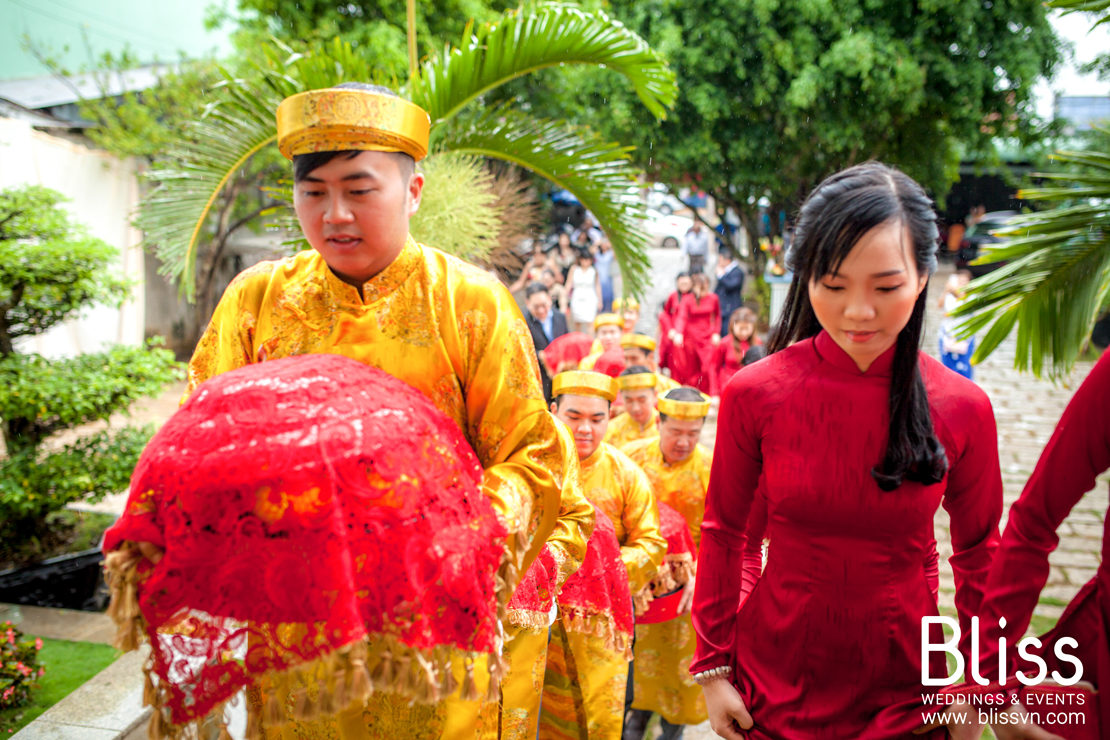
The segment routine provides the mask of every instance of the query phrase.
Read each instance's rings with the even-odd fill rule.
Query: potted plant
[[[132,469],[153,430],[146,428],[105,429],[75,436],[73,429],[125,412],[137,399],[156,395],[182,372],[169,351],[148,347],[120,346],[71,358],[53,359],[17,351],[18,339],[42,333],[94,304],[121,304],[133,286],[112,271],[118,250],[89,235],[60,206],[62,195],[37,185],[0,190],[0,429],[5,449],[0,459],[0,600],[77,608],[90,605],[99,571],[98,536],[111,520],[65,510],[66,505],[81,500],[94,501],[127,488]],[[57,437],[67,432],[64,443]]]

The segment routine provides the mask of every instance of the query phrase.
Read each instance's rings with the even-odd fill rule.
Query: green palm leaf
[[[187,141],[180,142],[163,165],[149,175],[161,184],[143,203],[140,220],[147,244],[153,245],[163,264],[159,271],[177,281],[184,297],[194,299],[197,250],[209,213],[224,187],[249,160],[276,140],[275,109],[284,97],[306,90],[328,87],[345,80],[381,81],[371,63],[337,39],[322,49],[297,54],[282,45],[264,47],[262,60],[241,79],[226,78]],[[555,4],[507,12],[498,23],[482,25],[464,49],[447,49],[442,56],[429,60],[409,83],[412,100],[428,108],[433,118],[433,143],[439,139],[438,124],[457,115],[467,104],[496,85],[543,67],[571,63],[606,65],[626,76],[649,108],[658,116],[676,99],[675,77],[639,37],[603,14]],[[549,170],[563,173],[555,182],[574,176],[568,188],[593,210],[603,229],[609,232],[630,289],[639,285],[645,270],[644,239],[638,233],[631,210],[616,206],[614,184],[618,178],[625,188],[632,171],[625,152],[616,144],[605,145],[585,131],[576,132],[588,146],[556,141],[552,128],[530,132],[540,150],[531,157],[521,146],[500,157],[492,140],[490,156],[517,161],[541,173]],[[601,157],[580,162],[576,168],[561,159],[553,169],[544,158],[545,147],[560,147],[561,156]],[[606,159],[619,151],[620,165]],[[584,182],[597,176],[597,183]]]
[[[647,238],[639,226],[644,214],[638,200],[628,195],[629,189],[635,187],[638,171],[631,165],[628,154],[631,148],[606,141],[588,129],[572,127],[562,122],[538,119],[505,106],[471,114],[463,114],[442,128],[437,146],[442,150],[500,159],[522,166],[565,188],[593,213],[612,244],[621,271],[625,294],[638,296],[645,286],[650,263],[647,257]]]
[[[1046,3],[1048,6],[1064,10],[1065,14],[1077,12],[1102,12],[1110,10],[1110,0],[1052,0]],[[1110,21],[1110,15],[1106,15],[1093,25],[1097,26]]]
[[[960,329],[964,336],[987,330],[974,355],[975,363],[987,358],[1017,326],[1016,366],[1023,370],[1031,369],[1037,376],[1064,377],[1072,368],[1110,291],[1110,155],[1090,152],[1059,152],[1053,157],[1061,162],[1085,169],[1065,174],[1054,173],[1035,176],[1066,182],[1069,186],[1020,191],[1019,197],[1033,200],[1070,202],[1074,204],[1024,216],[998,234],[1015,238],[988,249],[979,262],[1009,261],[1006,266],[970,283],[967,298],[954,315],[966,317]]]
[[[480,95],[512,79],[546,67],[562,64],[595,64],[615,70],[627,78],[644,104],[656,117],[663,118],[676,99],[675,75],[643,39],[602,12],[588,12],[575,6],[552,3],[507,12],[495,24],[483,24],[469,40],[465,38],[461,48],[446,48],[442,54],[425,61],[407,89],[412,101],[428,111],[434,124],[449,120]]]

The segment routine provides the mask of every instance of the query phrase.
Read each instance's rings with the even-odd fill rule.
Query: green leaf
[[[629,160],[630,148],[606,141],[588,129],[572,127],[563,122],[537,119],[506,106],[458,117],[444,128],[437,144],[441,150],[499,159],[522,166],[567,189],[593,214],[611,242],[620,267],[626,294],[640,296],[645,287],[650,265],[647,255],[647,238],[640,225],[644,214],[638,200],[628,195],[629,189],[636,186],[638,171]]]
[[[658,118],[665,118],[667,108],[673,106],[677,93],[674,74],[642,38],[601,11],[589,12],[572,5],[550,3],[508,11],[495,23],[482,24],[471,39],[464,38],[461,48],[449,48],[421,64],[419,75],[410,82],[407,91],[413,102],[428,110],[434,125],[449,120],[480,95],[511,80],[546,67],[568,64],[588,64],[606,67],[626,76],[643,104]]]

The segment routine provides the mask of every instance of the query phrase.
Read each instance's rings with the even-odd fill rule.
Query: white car
[[[669,249],[676,249],[680,247],[687,232],[693,225],[693,219],[687,217],[670,214],[666,215],[656,210],[647,209],[643,225],[644,230],[652,239],[653,245]]]

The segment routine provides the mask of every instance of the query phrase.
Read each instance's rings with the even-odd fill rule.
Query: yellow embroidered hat
[[[590,371],[568,371],[556,375],[552,382],[552,396],[554,397],[565,394],[573,395],[599,397],[611,402],[615,400],[618,392],[618,385],[616,379],[604,374]]]
[[[613,313],[604,313],[597,315],[594,321],[594,328],[595,330],[603,326],[610,325],[614,325],[619,327],[623,327],[624,321],[620,315]]]
[[[654,339],[646,335],[631,333],[627,333],[622,336],[620,341],[621,347],[637,347],[652,353],[656,348],[656,343]]]
[[[710,407],[710,400],[705,394],[701,394],[703,400],[699,402],[672,400],[665,395],[659,398],[656,407],[659,413],[677,419],[694,419],[703,418],[708,414]]]
[[[640,310],[640,303],[635,297],[627,297],[614,300],[613,306],[614,310],[618,312],[626,310]]]
[[[363,150],[389,152],[404,152],[419,161],[426,156],[429,142],[430,122],[428,114],[421,107],[398,97],[359,89],[328,88],[304,92],[286,98],[276,110],[279,151],[288,159],[300,154],[328,151]]]
[[[656,388],[658,381],[657,376],[652,372],[642,372],[625,375],[620,375],[617,379],[621,391],[645,388]]]

